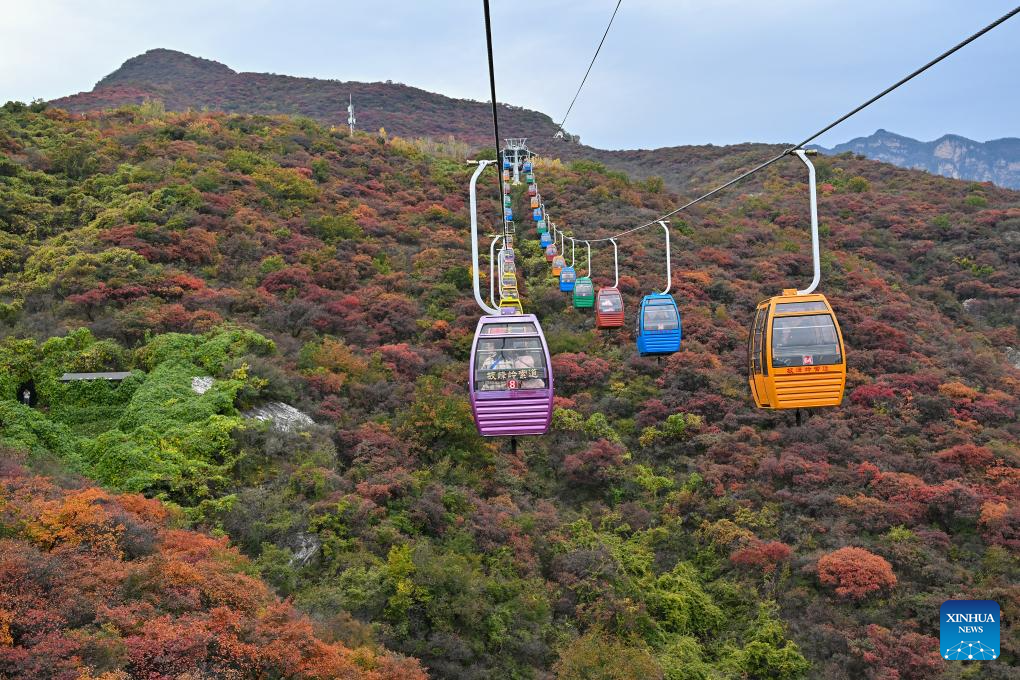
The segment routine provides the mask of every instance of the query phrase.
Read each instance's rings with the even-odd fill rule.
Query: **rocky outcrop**
[[[1020,138],[1008,138],[979,142],[956,135],[947,134],[931,142],[923,142],[884,130],[879,129],[873,135],[857,138],[829,149],[818,147],[823,153],[834,154],[850,152],[903,167],[919,169],[951,178],[979,181],[988,181],[1007,188],[1020,189]]]
[[[244,413],[245,417],[263,421],[269,421],[272,428],[281,431],[287,432],[310,427],[314,425],[314,421],[311,417],[299,410],[283,402],[269,402],[269,403],[256,407]]]

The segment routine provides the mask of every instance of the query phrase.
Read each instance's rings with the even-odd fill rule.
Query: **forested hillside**
[[[744,382],[746,326],[758,300],[810,279],[807,196],[802,165],[790,160],[673,222],[673,289],[684,318],[684,349],[663,361],[636,357],[631,316],[640,296],[663,285],[661,231],[621,242],[621,286],[629,312],[624,330],[599,331],[555,289],[531,229],[522,223],[517,266],[526,274],[526,310],[540,315],[550,345],[558,393],[551,434],[510,446],[476,436],[466,392],[467,358],[478,313],[470,294],[466,156],[479,157],[463,144],[333,132],[308,118],[167,112],[151,102],[81,119],[62,111],[9,104],[0,111],[0,444],[4,445],[0,514],[0,675],[43,678],[37,659],[49,660],[55,677],[196,677],[232,671],[235,677],[417,677],[416,662],[433,678],[664,678],[862,678],[1011,677],[1020,659],[1020,372],[1006,357],[1020,342],[1020,194],[843,156],[818,160],[824,283],[843,328],[850,367],[844,406],[814,413],[798,428],[791,414],[755,411]],[[636,181],[595,161],[542,159],[536,167],[552,218],[579,235],[604,235],[663,213],[680,202],[654,177]],[[937,608],[947,598],[996,599],[1003,608],[1002,657],[979,668],[940,661]],[[706,148],[684,160],[691,193],[774,151],[773,147]],[[316,423],[286,430],[244,416],[249,408],[282,401],[313,416]],[[122,383],[60,383],[64,371],[130,371]],[[499,221],[498,188],[490,169],[479,204],[484,225]],[[611,282],[611,249],[593,258],[596,282]],[[37,395],[31,407],[15,401],[26,385]]]

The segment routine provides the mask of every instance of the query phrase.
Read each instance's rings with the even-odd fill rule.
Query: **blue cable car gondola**
[[[547,247],[552,243],[552,239],[548,231],[541,233],[540,239],[540,243],[543,248]]]
[[[682,335],[681,316],[675,301],[669,291],[671,284],[670,249],[668,225],[660,221],[660,225],[664,228],[666,236],[666,263],[667,285],[664,291],[647,295],[642,299],[637,320],[637,347],[640,356],[668,355],[679,351]]]
[[[507,221],[509,221],[513,220],[513,212],[511,208],[506,208],[504,211],[504,216]]]
[[[680,313],[672,295],[657,293],[645,296],[642,300],[638,316],[637,333],[637,343],[638,351],[641,356],[668,355],[679,351],[682,335]]]
[[[543,218],[543,212],[541,208],[540,208],[533,210],[533,218],[536,222],[542,220]]]
[[[560,292],[572,292],[574,289],[576,278],[576,273],[573,266],[565,266],[560,270],[559,282]]]
[[[513,166],[510,160],[506,159],[504,159],[503,164],[503,168],[504,170],[508,170],[512,169]]]
[[[533,170],[533,165],[531,161],[525,161],[523,164],[523,170],[528,173],[532,172]]]

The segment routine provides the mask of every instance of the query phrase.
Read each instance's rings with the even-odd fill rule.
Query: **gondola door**
[[[770,406],[766,387],[766,378],[768,374],[769,366],[767,350],[767,334],[769,305],[767,302],[758,306],[752,327],[752,331],[748,339],[748,365],[749,385],[756,404],[759,408]]]

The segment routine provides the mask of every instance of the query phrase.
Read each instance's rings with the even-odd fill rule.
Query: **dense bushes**
[[[199,113],[170,114],[149,105],[78,120],[53,111],[7,110],[0,117],[0,304],[0,439],[55,475],[78,471],[114,490],[138,490],[181,506],[173,521],[226,536],[253,560],[246,565],[307,612],[322,635],[354,647],[387,647],[419,658],[435,678],[586,676],[595,664],[611,678],[633,671],[662,678],[935,677],[925,632],[942,601],[961,594],[1015,600],[1020,540],[1019,376],[1006,364],[1003,348],[1020,346],[1016,309],[1017,262],[1002,240],[1020,217],[1016,194],[982,186],[988,208],[966,204],[968,185],[852,158],[830,158],[820,203],[825,239],[824,288],[842,321],[850,366],[844,407],[810,414],[798,428],[791,414],[754,411],[744,382],[746,325],[757,301],[810,276],[802,169],[781,164],[674,224],[674,284],[685,319],[685,350],[662,362],[635,356],[631,327],[600,332],[554,288],[536,241],[521,227],[517,258],[527,308],[541,318],[553,355],[558,394],[550,435],[508,443],[477,437],[465,391],[465,363],[478,313],[470,297],[464,155],[442,144],[333,133],[306,120]],[[542,192],[564,225],[599,238],[676,206],[657,183],[633,182],[597,165],[538,160]],[[768,150],[751,147],[666,149],[627,157],[667,161],[695,183],[709,184]],[[646,291],[662,288],[661,233],[621,241],[622,291],[629,311]],[[289,431],[242,419],[240,411],[270,400],[286,401],[318,421]],[[177,635],[180,661],[206,650],[179,630],[154,624],[145,656]],[[123,383],[58,383],[60,373],[73,370],[131,370]],[[125,529],[117,544],[128,562],[160,543],[119,518]],[[55,152],[72,141],[96,150],[92,168]],[[594,249],[596,282],[611,283],[612,249]],[[35,409],[13,402],[19,385],[37,389]],[[1002,659],[1010,663],[1019,654],[1007,619]],[[491,184],[481,192],[482,215],[498,214]],[[215,379],[204,395],[192,389],[195,376]],[[181,597],[202,580],[183,571]],[[83,505],[111,507],[98,496]]]
[[[315,637],[311,621],[272,595],[265,585],[248,575],[249,563],[223,540],[172,528],[173,517],[164,506],[136,495],[114,496],[95,488],[64,489],[43,478],[24,473],[8,460],[0,487],[0,593],[0,672],[9,677],[150,678],[178,677],[198,670],[222,677],[253,677],[362,678],[366,680],[406,680],[426,677],[415,662],[364,648],[354,649]]]

